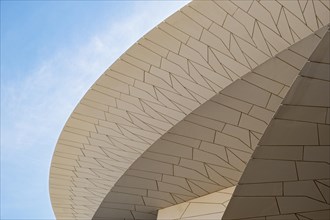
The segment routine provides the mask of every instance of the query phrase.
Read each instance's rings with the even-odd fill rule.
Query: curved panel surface
[[[263,219],[314,219],[323,220],[330,219],[330,123],[329,117],[330,103],[330,63],[329,54],[330,32],[328,31],[297,78],[268,127],[246,168],[224,215],[223,220],[246,219],[254,218]]]
[[[329,6],[322,1],[305,2],[293,1],[289,4],[285,1],[244,1],[194,1],[184,7],[147,34],[121,56],[96,82],[81,100],[68,120],[59,138],[53,157],[50,173],[50,192],[53,208],[57,218],[92,218],[104,198],[120,178],[134,162],[138,158],[158,139],[189,114],[227,86],[279,52],[320,28],[329,20]]]
[[[251,155],[277,109],[312,51],[314,50],[321,38],[313,34],[290,47],[273,58],[267,61],[231,84],[195,110],[172,128],[144,152],[121,177],[102,202],[93,219],[122,219],[124,215],[126,219],[155,219],[158,210],[220,190],[237,185],[240,178]],[[302,56],[299,51],[308,47],[310,49]]]

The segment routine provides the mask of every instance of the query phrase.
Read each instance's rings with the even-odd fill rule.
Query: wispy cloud
[[[30,146],[44,137],[57,136],[53,134],[58,132],[59,124],[63,125],[65,119],[82,96],[92,84],[110,64],[114,62],[126,49],[141,37],[146,30],[150,29],[163,19],[171,11],[179,5],[183,5],[184,2],[175,3],[171,8],[164,11],[161,6],[156,8],[157,3],[147,5],[148,8],[140,6],[136,6],[135,13],[131,14],[125,20],[109,23],[109,28],[93,35],[84,45],[75,45],[70,48],[60,48],[51,59],[46,60],[33,70],[27,70],[27,77],[20,81],[13,83],[3,85],[3,102],[5,110],[4,112],[10,120],[6,126],[11,126],[5,129],[4,143],[4,147],[14,144],[17,146],[9,146],[12,148]],[[15,141],[14,143],[11,135],[15,135]],[[15,134],[11,133],[14,129]]]
[[[66,120],[86,91],[108,66],[116,60],[126,49],[140,38],[143,34],[187,2],[170,2],[149,2],[146,6],[136,5],[134,12],[121,21],[110,21],[107,29],[101,30],[95,34],[83,44],[64,47],[60,46],[53,56],[39,64],[33,70],[28,69],[23,80],[12,82],[2,82],[1,107],[1,130],[2,168],[1,180],[2,184],[1,195],[2,204],[1,217],[8,218],[19,218],[23,216],[27,218],[49,218],[49,213],[36,212],[29,215],[25,213],[22,207],[27,207],[32,210],[40,210],[40,204],[47,204],[45,209],[50,210],[48,194],[48,174],[51,157],[57,139]],[[24,213],[18,214],[13,210],[20,210]],[[27,205],[27,200],[34,202]]]

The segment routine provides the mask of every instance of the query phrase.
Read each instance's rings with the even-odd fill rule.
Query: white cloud
[[[13,217],[18,220],[22,216],[26,218],[39,219],[52,218],[48,194],[48,175],[50,162],[55,144],[62,128],[73,109],[88,89],[109,65],[144,34],[171,13],[187,2],[150,2],[136,5],[134,12],[123,21],[109,21],[108,28],[95,33],[87,42],[72,46],[59,48],[50,59],[45,60],[33,70],[24,70],[26,78],[13,82],[2,82],[1,107],[1,182],[2,186],[1,193],[1,200],[5,202],[1,209],[1,217]],[[34,201],[27,204],[26,201]]]
[[[102,30],[94,35],[83,45],[75,45],[70,48],[63,48],[57,51],[51,59],[45,61],[37,67],[35,71],[28,71],[28,76],[21,81],[8,85],[4,85],[3,102],[8,119],[5,125],[4,136],[2,139],[4,147],[16,148],[32,146],[37,143],[49,143],[49,138],[54,141],[68,116],[82,96],[102,72],[131,45],[139,39],[146,31],[150,29],[178,8],[178,5],[183,5],[187,2],[150,2],[145,5],[139,4],[135,6],[135,11],[124,20],[115,22],[111,21],[106,30]],[[164,9],[165,4],[168,6]],[[46,136],[47,140],[43,140]]]

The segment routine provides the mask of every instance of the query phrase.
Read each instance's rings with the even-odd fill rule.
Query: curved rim
[[[196,1],[185,6],[148,33],[122,55],[95,83],[82,99],[69,118],[59,138],[54,154],[50,171],[50,195],[56,218],[91,218],[108,192],[134,161],[160,137],[187,115],[231,83],[279,52],[317,30],[322,23],[304,22],[293,15],[292,8],[283,1],[276,3],[288,15],[289,25],[295,32],[295,37],[287,34],[287,29],[282,28],[283,23],[275,24],[273,16],[277,16],[281,22],[281,13],[277,14],[271,13],[274,7],[267,4],[253,1],[248,8],[233,1],[208,1],[203,3]],[[317,15],[323,23],[327,18],[322,11]],[[250,30],[248,24],[242,25],[249,20],[257,24]],[[321,3],[322,10],[330,11],[327,7]]]
[[[92,219],[118,219],[130,216],[136,219],[156,219],[156,211],[178,204],[189,203],[202,196],[237,185],[251,156],[283,99],[286,95],[299,72],[307,61],[308,53],[301,54],[300,50],[308,47],[310,52],[314,50],[321,38],[316,34],[312,34],[262,64],[228,86],[189,114],[181,121],[175,125],[145,151],[127,170],[119,179],[105,197]]]

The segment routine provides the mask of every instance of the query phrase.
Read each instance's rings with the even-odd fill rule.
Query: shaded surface
[[[256,68],[254,73],[247,75],[248,72],[323,26],[328,20],[328,7],[320,2],[315,0],[316,10],[312,4],[304,4],[305,11],[297,10],[301,8],[298,1],[292,1],[297,7],[284,1],[275,1],[271,5],[264,1],[252,1],[241,4],[237,1],[193,1],[152,30],[129,49],[100,77],[80,102],[68,120],[61,134],[53,157],[50,175],[50,192],[53,208],[57,218],[91,219],[103,200],[116,183],[125,184],[131,180],[119,180],[134,162],[162,136],[196,109],[236,80],[246,75],[244,80],[237,81],[238,86],[254,96],[229,90],[223,95],[249,103],[254,106],[246,111],[246,105],[240,110],[232,109],[213,102],[208,108],[212,112],[214,106],[222,109],[224,116],[212,113],[212,117],[218,117],[225,123],[223,132],[219,127],[213,128],[214,132],[200,132],[209,129],[202,125],[185,121],[181,127],[184,131],[173,129],[173,133],[180,131],[189,136],[186,127],[194,127],[192,134],[199,135],[201,140],[222,145],[250,149],[254,146],[266,127],[270,116],[277,108],[298,72],[299,65],[305,62],[302,56],[309,53],[319,39],[317,35],[313,35],[307,39],[306,47],[298,47],[273,60],[266,69],[277,67],[282,71],[271,72]],[[172,204],[166,201],[156,205],[155,199],[148,196],[144,201],[140,195],[128,202],[142,205],[141,210],[125,211],[131,209],[131,203],[123,209],[117,206],[113,210],[112,214],[120,213],[126,218],[145,218],[144,213]],[[235,160],[236,174],[228,172],[231,185],[236,183],[248,157],[231,150],[227,160]],[[181,165],[172,170],[165,162],[150,167],[156,171],[163,170],[167,176],[175,173],[189,179],[197,171],[184,169]],[[211,153],[206,153],[188,146],[188,150],[183,150],[179,156],[189,161],[195,157],[202,162],[209,159]],[[155,191],[159,187],[153,179],[147,183],[139,181],[141,172],[135,182],[144,185]],[[206,194],[198,184],[190,186],[194,196]],[[217,169],[222,167],[204,168],[219,180]],[[145,159],[136,163],[139,168],[146,166],[150,160]],[[234,132],[236,126],[248,130],[248,140],[245,136],[246,131]],[[201,173],[197,182],[209,183]],[[121,197],[115,193],[113,197],[121,201],[130,196]],[[184,201],[191,198],[181,194],[178,201]],[[239,102],[235,101],[228,104],[237,108]],[[292,66],[282,61],[292,58]],[[200,153],[189,156],[188,151]],[[205,118],[205,111],[197,114]],[[153,210],[144,210],[148,205]],[[242,137],[231,137],[233,133]],[[213,154],[214,161],[220,160]],[[224,185],[219,181],[214,185]]]
[[[259,219],[330,219],[330,134],[330,122],[329,118],[330,108],[330,86],[329,31],[328,31],[295,81],[267,129],[246,168],[223,217],[225,220],[254,218]],[[277,191],[273,190],[276,185]],[[263,204],[258,209],[259,204]]]
[[[304,65],[310,55],[320,41],[320,38],[313,34],[274,57],[245,75],[241,79],[234,82],[195,110],[172,128],[151,146],[136,160],[119,180],[105,198],[93,218],[98,219],[120,219],[124,217],[131,219],[155,219],[158,210],[215,192],[236,185],[241,176],[250,157],[273,116],[293,82]],[[278,69],[273,68],[274,63],[284,69],[285,73],[280,77],[276,74]],[[285,178],[291,173],[289,169],[286,174],[281,171],[286,169],[287,164],[283,164],[283,169],[273,170],[278,172]],[[313,48],[308,55],[297,52],[304,47]],[[272,174],[268,169],[264,169],[265,174]],[[256,210],[260,205],[256,204]]]

